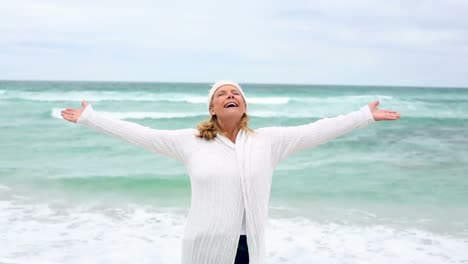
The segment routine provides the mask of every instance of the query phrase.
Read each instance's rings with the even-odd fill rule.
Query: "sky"
[[[227,78],[242,83],[329,84],[468,87],[468,1],[444,0],[435,1],[415,0],[410,1],[358,0],[341,1],[331,0],[282,0],[238,0],[234,1],[210,0],[187,1],[103,0],[58,1],[52,0],[0,0],[0,80],[78,80],[101,81],[210,82]]]

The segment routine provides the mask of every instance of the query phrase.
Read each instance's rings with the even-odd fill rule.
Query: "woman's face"
[[[219,118],[237,118],[241,119],[244,113],[246,113],[246,105],[244,99],[239,90],[235,86],[231,85],[223,85],[216,90],[213,96],[212,100],[212,104],[210,107],[210,114],[215,115]]]

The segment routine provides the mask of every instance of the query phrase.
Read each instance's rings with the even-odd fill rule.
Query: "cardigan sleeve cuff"
[[[362,107],[361,106],[360,111],[362,120],[360,125],[358,126],[361,128],[367,127],[369,124],[375,122],[375,121],[368,105],[366,105]]]
[[[86,125],[89,120],[90,117],[93,111],[92,105],[90,104],[88,104],[83,111],[80,116],[77,120],[76,123],[84,125]]]

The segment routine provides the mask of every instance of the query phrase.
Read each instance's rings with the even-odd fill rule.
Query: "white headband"
[[[212,87],[209,91],[208,98],[208,108],[210,107],[210,103],[213,96],[217,89],[224,85],[232,85],[236,87],[240,92],[245,101],[246,100],[245,97],[244,93],[240,85],[232,81],[225,80],[221,80],[212,85]]]

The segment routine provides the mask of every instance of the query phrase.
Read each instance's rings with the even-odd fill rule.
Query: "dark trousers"
[[[248,264],[249,262],[248,247],[247,242],[246,235],[241,235],[239,241],[237,252],[234,264]]]

